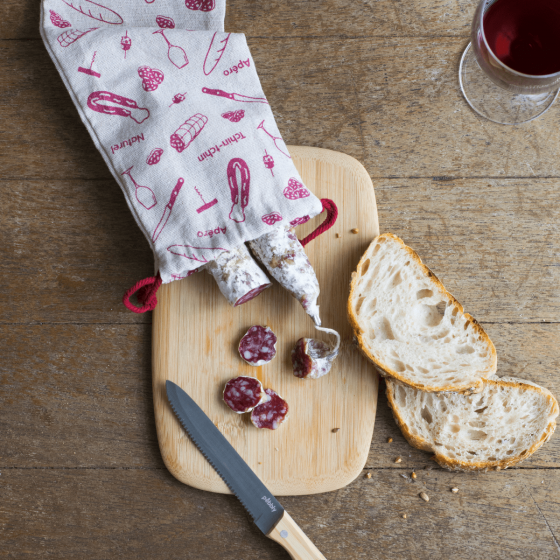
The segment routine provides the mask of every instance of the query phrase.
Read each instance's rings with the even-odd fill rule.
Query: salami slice
[[[268,401],[255,407],[251,413],[251,421],[255,427],[262,429],[263,428],[275,430],[287,419],[289,408],[287,402],[283,399],[274,391],[270,389],[266,389],[265,392],[269,399]]]
[[[203,267],[215,278],[220,290],[231,305],[238,306],[251,300],[272,285],[268,278],[251,256],[246,246],[242,244],[236,250],[222,252],[218,257]]]
[[[224,402],[235,412],[239,414],[250,412],[258,405],[264,402],[268,401],[269,397],[265,392],[261,383],[258,379],[246,376],[239,376],[228,381],[224,387],[223,396]]]
[[[261,366],[270,362],[276,356],[276,349],[277,337],[270,328],[257,325],[250,328],[240,341],[238,348],[239,353],[242,359],[250,365],[255,366]]]
[[[306,379],[316,379],[328,374],[334,361],[338,355],[340,344],[340,337],[336,331],[319,327],[317,329],[332,334],[336,337],[337,341],[334,347],[329,344],[322,341],[310,338],[302,338],[298,340],[291,354],[294,375],[299,378]]]
[[[317,300],[320,290],[317,278],[302,245],[290,227],[282,226],[248,243],[257,257],[276,280],[298,300],[317,325],[321,324]]]

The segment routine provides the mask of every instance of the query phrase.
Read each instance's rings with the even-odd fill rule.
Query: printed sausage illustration
[[[142,85],[143,89],[147,92],[155,91],[164,80],[164,76],[163,72],[157,69],[153,69],[148,66],[142,66],[138,68],[138,73],[142,81]]]
[[[286,401],[279,396],[276,392],[270,389],[266,389],[265,392],[269,399],[268,401],[257,406],[251,411],[251,421],[255,427],[262,429],[268,429],[275,430],[287,419],[288,415],[289,407]]]
[[[314,271],[300,242],[289,226],[281,226],[249,243],[250,248],[272,276],[287,290],[295,297],[317,325],[321,324],[317,301],[320,291],[319,284]]]
[[[251,256],[246,246],[242,243],[237,249],[224,252],[204,267],[215,279],[221,292],[232,306],[239,306],[258,296],[264,290],[273,286],[266,275]]]
[[[207,117],[199,113],[197,113],[184,122],[171,136],[170,140],[171,146],[177,150],[180,153],[188,147],[201,132],[208,121]]]
[[[264,389],[261,383],[257,378],[246,376],[239,376],[228,381],[225,385],[223,392],[223,400],[233,411],[239,414],[250,412],[258,405],[269,400],[269,398]]]
[[[164,150],[160,148],[154,148],[150,153],[146,161],[147,165],[153,165],[158,164],[164,152]]]
[[[249,329],[239,342],[238,351],[243,360],[250,365],[256,367],[264,365],[270,362],[276,355],[276,349],[277,337],[269,327],[264,327],[259,325],[255,325]]]
[[[129,117],[137,123],[140,124],[150,117],[150,111],[146,108],[140,108],[134,100],[106,91],[95,91],[90,94],[87,101],[88,107],[94,111],[109,115],[115,115],[125,117]]]
[[[159,15],[157,16],[156,17],[156,22],[160,28],[165,29],[173,29],[175,28],[175,24],[174,20],[170,17]]]
[[[246,220],[245,211],[249,201],[250,181],[250,171],[245,161],[239,158],[235,158],[229,161],[227,172],[227,176],[231,194],[232,206],[229,217],[233,221],[240,224]]]

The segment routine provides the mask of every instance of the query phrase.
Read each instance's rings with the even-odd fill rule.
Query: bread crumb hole
[[[377,338],[380,340],[396,340],[392,330],[390,322],[387,318],[383,318],[382,322],[377,330]],[[404,370],[404,364],[403,364],[401,372]]]
[[[422,418],[429,424],[431,424],[433,422],[433,418],[431,413],[425,405],[422,409],[421,414]]]
[[[513,450],[509,450],[505,453],[508,455],[511,455],[513,452]]]
[[[475,410],[475,413],[480,414],[484,412],[488,407],[487,405],[486,407],[485,407],[478,409]],[[498,443],[501,443],[501,439],[500,442]]]
[[[402,284],[402,278],[399,270],[394,276],[392,280],[392,288],[394,288],[400,284],[401,282]]]
[[[456,353],[459,354],[471,354],[475,352],[475,350],[472,346],[468,345],[464,345],[456,348]]]
[[[429,373],[429,370],[423,367],[419,366],[417,366],[418,370],[422,373],[426,374]]]
[[[362,275],[366,274],[371,262],[370,259],[367,259],[362,266],[361,273]]]
[[[452,425],[451,428],[451,432],[454,433],[458,433],[460,430],[461,429],[459,425]]]
[[[399,360],[393,360],[392,365],[394,370],[401,373],[405,371],[405,364]]]
[[[356,314],[359,314],[362,306],[365,299],[365,296],[358,298],[358,300],[356,306]]]
[[[480,441],[486,439],[488,435],[487,433],[481,430],[477,430],[471,429],[472,430],[468,430],[467,434],[468,438],[474,441]]]
[[[416,295],[417,300],[418,300],[431,297],[433,296],[433,291],[428,289],[421,289],[423,290],[419,290]]]

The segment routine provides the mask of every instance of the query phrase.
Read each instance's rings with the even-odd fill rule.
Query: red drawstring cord
[[[139,281],[132,287],[126,291],[123,297],[123,304],[131,311],[139,314],[154,310],[157,304],[157,299],[156,294],[163,282],[159,273],[154,277],[149,277]],[[331,199],[321,199],[322,205],[327,214],[325,220],[310,234],[299,242],[304,246],[334,225],[338,216],[338,210],[336,204]],[[139,308],[129,300],[137,292],[137,300],[143,305]]]
[[[154,277],[149,277],[139,281],[132,287],[126,291],[123,297],[123,303],[129,310],[139,314],[154,310],[157,304],[157,299],[156,294],[162,283],[161,277],[159,273]],[[137,299],[142,304],[141,308],[135,305],[130,301],[131,296],[137,292]]]
[[[333,200],[327,199],[321,199],[323,207],[327,214],[325,220],[310,234],[299,242],[304,246],[317,237],[332,227],[336,221],[338,216],[338,210],[336,205]]]

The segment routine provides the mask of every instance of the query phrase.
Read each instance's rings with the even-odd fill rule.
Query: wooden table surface
[[[151,392],[151,316],[130,314],[120,303],[124,289],[153,272],[151,251],[82,123],[39,37],[39,0],[1,0],[0,5],[0,426],[0,558],[258,560],[288,559],[282,548],[262,536],[234,497],[202,492],[178,483],[165,469],[157,446]],[[560,201],[560,102],[535,122],[515,128],[486,122],[472,112],[461,96],[457,76],[458,64],[467,40],[476,0],[268,0],[229,0],[226,30],[246,32],[263,86],[287,143],[322,147],[344,152],[363,162],[375,185],[381,230],[394,232],[415,248],[450,290],[483,325],[495,343],[499,357],[498,374],[522,377],[543,384],[560,396],[560,322]],[[394,423],[381,393],[375,432],[364,474],[340,491],[313,496],[281,498],[285,507],[329,560],[378,559],[397,560],[560,559],[560,434],[527,461],[505,472],[457,474],[438,469],[427,454],[409,447]],[[420,490],[430,494],[429,504],[418,498]]]

